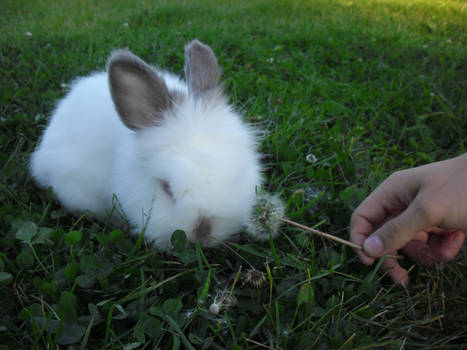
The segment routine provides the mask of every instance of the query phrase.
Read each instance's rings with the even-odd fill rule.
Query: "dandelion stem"
[[[336,236],[323,232],[298,223],[285,218],[280,218],[281,221],[294,226],[321,236],[331,240],[333,240],[359,250],[363,250],[362,246]],[[399,259],[403,259],[403,257],[399,255],[391,255],[387,254],[386,256],[389,258]]]

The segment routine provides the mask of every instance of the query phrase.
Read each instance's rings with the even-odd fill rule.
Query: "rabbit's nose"
[[[200,217],[193,231],[193,237],[198,240],[202,241],[210,235],[212,230],[212,225],[211,220],[205,217]]]

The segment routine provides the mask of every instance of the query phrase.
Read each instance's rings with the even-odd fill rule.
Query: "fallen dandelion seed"
[[[215,303],[214,303],[210,305],[209,309],[212,314],[218,314],[220,310],[220,308],[219,304]]]

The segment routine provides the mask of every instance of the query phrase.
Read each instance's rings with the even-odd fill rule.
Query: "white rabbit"
[[[260,156],[257,150],[256,134],[229,105],[219,84],[220,70],[215,55],[208,46],[194,39],[185,48],[185,67],[186,83],[169,73],[154,68],[127,50],[114,51],[109,59],[107,72],[99,72],[75,81],[70,92],[58,105],[38,147],[31,157],[31,174],[42,187],[51,187],[63,205],[72,212],[87,210],[104,218],[114,212],[116,201],[136,232],[141,232],[158,247],[167,248],[170,244],[170,236],[177,228],[185,231],[190,242],[198,240],[202,245],[214,245],[240,231],[248,224],[255,202],[255,195],[262,183]]]

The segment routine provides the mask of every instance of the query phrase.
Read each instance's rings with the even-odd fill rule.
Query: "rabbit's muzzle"
[[[192,233],[193,240],[198,240],[201,242],[207,239],[210,234],[211,234],[212,228],[212,224],[210,219],[203,217],[201,217],[198,221]]]

